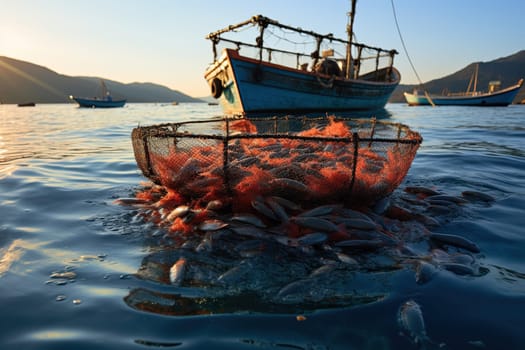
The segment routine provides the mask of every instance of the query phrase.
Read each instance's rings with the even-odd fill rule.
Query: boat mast
[[[474,83],[473,92],[474,94],[477,90],[477,84],[478,74],[479,64],[476,64],[475,76]]]
[[[100,79],[102,90],[102,96],[105,97],[106,97],[107,94],[108,96],[108,91],[107,87],[105,83],[102,79]]]
[[[353,25],[355,13],[356,4],[357,0],[351,0],[351,10],[348,14],[349,18],[348,19],[347,29],[348,41],[346,55],[346,68],[345,70],[346,74],[345,74],[347,79],[351,77],[352,75],[351,69],[352,67],[352,56],[351,52],[353,35]]]

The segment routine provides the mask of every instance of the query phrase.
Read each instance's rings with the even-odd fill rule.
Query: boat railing
[[[256,50],[251,55],[261,61],[273,62],[276,53],[293,57],[293,61],[286,64],[297,69],[305,69],[304,59],[311,60],[311,68],[315,67],[322,59],[329,58],[337,62],[341,69],[341,75],[356,79],[363,73],[375,72],[378,78],[380,74],[379,71],[383,68],[388,68],[385,77],[389,77],[393,67],[394,57],[398,52],[394,50],[388,50],[342,39],[335,37],[331,34],[321,34],[300,28],[285,25],[261,15],[257,15],[246,21],[220,29],[207,35],[206,38],[212,42],[214,62],[218,61],[218,47],[221,42],[234,45],[236,50],[240,51],[243,47]],[[265,45],[265,33],[275,34],[268,28],[271,26],[279,28],[287,33],[294,33],[304,37],[313,38],[312,52],[302,52],[296,49],[290,50]],[[326,50],[338,55],[338,57],[323,54],[321,47],[328,43],[332,45],[344,45],[346,50],[346,46],[350,45],[355,52],[351,59],[350,74],[345,74],[347,57],[336,50]],[[239,32],[247,27],[257,27],[259,32],[255,39],[255,43],[251,43],[241,40],[234,40],[223,36],[228,33]],[[308,46],[305,42],[293,43],[299,45]],[[381,64],[385,58],[389,61],[385,64]]]

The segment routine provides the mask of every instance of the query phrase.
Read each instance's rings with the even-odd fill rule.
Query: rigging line
[[[394,0],[391,0],[391,4],[394,18],[397,30],[405,53],[414,73],[416,76],[420,85],[420,86],[424,86],[419,76],[411,59],[405,44],[399,25],[396,13],[394,4]],[[436,106],[435,105],[426,90],[427,89],[424,89],[425,95],[432,106]]]

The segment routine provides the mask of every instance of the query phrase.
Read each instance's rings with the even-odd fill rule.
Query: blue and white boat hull
[[[430,98],[435,105],[440,106],[446,105],[457,106],[507,106],[512,103],[519,91],[523,83],[523,78],[517,84],[501,90],[491,93],[482,93],[475,95],[444,96],[434,95],[430,95]],[[409,93],[405,92],[404,95],[407,102],[410,106],[430,105],[431,104],[429,100],[425,95]]]
[[[324,112],[342,110],[346,111],[359,110],[377,110],[384,107],[400,80],[400,73],[394,68],[385,68],[377,72],[354,79],[347,79],[340,77],[321,75],[314,72],[304,71],[241,56],[234,50],[226,49],[222,58],[205,72],[205,78],[212,87],[212,93],[217,92],[213,85],[218,83],[213,80],[220,81],[220,93],[218,97],[224,112],[228,114],[240,114],[270,112],[287,112],[291,113],[319,111]],[[387,74],[391,77],[388,82],[376,77]]]

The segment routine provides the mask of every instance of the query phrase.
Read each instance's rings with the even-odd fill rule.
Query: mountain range
[[[492,81],[501,81],[501,89],[516,84],[521,78],[525,78],[525,49],[514,54],[487,62],[473,62],[460,70],[447,76],[424,83],[423,88],[431,94],[440,94],[444,91],[453,92],[464,92],[468,89],[469,82],[478,65],[478,78],[477,83],[478,91],[487,91],[489,82]],[[419,85],[405,85],[401,84],[396,89],[392,95],[389,102],[405,102],[403,92],[413,92],[411,91]],[[518,103],[525,99],[525,88],[521,88],[513,103]]]
[[[100,82],[101,78],[93,77],[74,77],[60,74],[45,67],[0,55],[0,103],[22,103],[26,102],[45,103],[62,103],[69,102],[69,96],[95,96],[101,93]],[[472,75],[478,65],[478,90],[486,90],[490,81],[499,80],[502,88],[515,84],[520,79],[525,77],[525,49],[514,54],[487,62],[473,62],[462,69],[447,76],[424,83],[423,88],[432,94],[439,94],[444,91],[453,92],[466,91]],[[126,98],[128,102],[204,102],[211,101],[210,97],[195,98],[164,86],[152,83],[134,83],[126,84],[111,80],[103,79],[114,98]],[[400,84],[394,92],[389,102],[405,102],[402,92],[410,92],[419,85],[412,85]],[[521,89],[514,101],[516,103],[525,99],[525,89]]]
[[[63,103],[70,102],[69,95],[85,97],[99,96],[102,92],[100,78],[94,77],[74,77],[60,74],[42,66],[0,55],[0,103],[13,104],[29,102],[42,103]],[[150,83],[134,83],[126,84],[111,80],[103,79],[108,89],[115,99],[126,98],[128,102],[205,102],[161,85]]]

